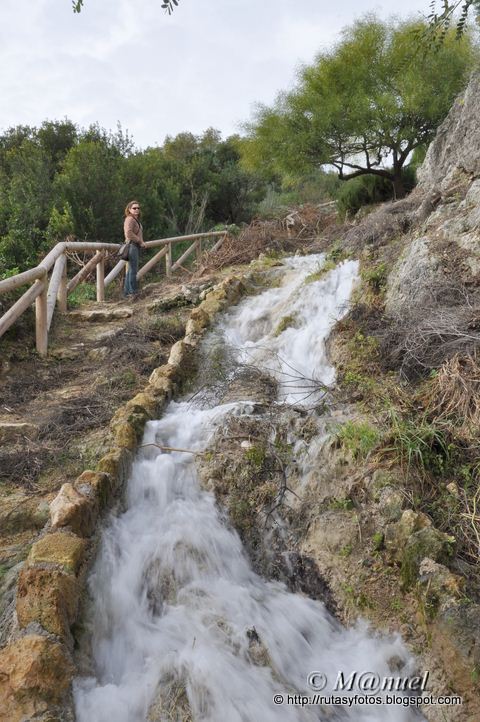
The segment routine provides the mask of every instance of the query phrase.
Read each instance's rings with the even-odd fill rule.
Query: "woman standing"
[[[125,209],[124,231],[125,241],[129,244],[128,261],[128,265],[124,285],[124,296],[134,295],[138,292],[137,277],[139,261],[139,249],[146,247],[143,237],[143,229],[140,220],[140,204],[135,200],[128,203]]]

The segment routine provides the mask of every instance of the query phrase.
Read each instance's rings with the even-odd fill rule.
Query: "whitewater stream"
[[[140,450],[134,463],[123,512],[111,515],[102,534],[97,560],[88,580],[92,603],[87,615],[89,659],[85,675],[76,679],[74,689],[77,722],[135,722],[191,719],[208,722],[250,722],[332,720],[363,722],[411,722],[415,714],[403,706],[339,706],[287,704],[289,695],[315,695],[307,679],[313,671],[326,675],[328,683],[322,694],[331,694],[338,672],[367,671],[386,677],[393,675],[388,663],[393,657],[403,662],[402,676],[413,672],[414,665],[399,639],[376,635],[363,624],[346,630],[328,613],[322,602],[289,592],[282,583],[266,581],[253,571],[239,538],[215,503],[213,495],[199,487],[194,455],[180,452],[163,453],[153,445]],[[306,277],[320,268],[322,255],[286,259],[282,284],[245,300],[225,314],[213,333],[220,334],[239,362],[255,363],[277,378],[281,403],[309,404],[318,392],[318,381],[331,385],[335,375],[325,356],[325,340],[336,320],[345,313],[358,270],[357,262],[344,262],[319,280],[305,284]],[[143,443],[202,451],[229,415],[252,414],[253,404],[246,401],[206,407],[199,395],[169,405],[162,419],[147,424]],[[291,320],[281,332],[279,324],[287,315]],[[340,693],[352,697],[358,690]]]

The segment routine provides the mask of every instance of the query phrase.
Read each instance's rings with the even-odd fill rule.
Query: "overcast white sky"
[[[299,64],[312,61],[317,52],[330,46],[338,39],[341,29],[368,11],[375,11],[385,19],[395,11],[403,17],[427,14],[429,0],[376,1],[366,0],[183,0],[170,18],[161,9],[161,0],[85,0],[86,6],[80,15],[73,14],[70,0],[1,0],[0,59],[0,131],[17,124],[39,125],[43,120],[68,118],[82,127],[97,121],[105,128],[115,130],[117,121],[130,132],[138,147],[161,144],[167,134],[173,135],[184,130],[199,133],[211,126],[220,129],[224,136],[239,131],[239,124],[249,118],[255,102],[270,103],[279,90],[291,87]]]

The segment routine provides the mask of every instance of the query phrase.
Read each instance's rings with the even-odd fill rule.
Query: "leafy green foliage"
[[[174,8],[178,6],[179,0],[163,0],[161,7],[163,9],[170,15],[173,12]],[[84,0],[72,0],[72,8],[74,13],[80,13],[84,5]]]
[[[377,175],[362,175],[347,181],[341,185],[337,193],[337,208],[341,217],[355,214],[362,208],[366,206],[390,200],[394,197],[394,192],[391,180],[385,177]],[[415,184],[415,173],[414,169],[409,166],[403,168],[400,175],[402,184],[405,190],[411,191]]]
[[[478,24],[480,13],[480,0],[454,0],[454,3],[447,0],[440,0],[440,4],[436,0],[431,0],[430,5],[430,11],[428,18],[430,25],[430,33],[424,36],[436,47],[440,47],[444,41],[447,33],[452,26],[453,21],[456,21],[456,33],[459,38],[466,32],[468,18],[471,8],[475,12],[476,20]],[[458,9],[460,12],[459,16],[454,16]],[[438,3],[441,8],[440,12],[437,11]]]
[[[81,307],[85,303],[89,301],[96,301],[96,288],[95,284],[91,283],[85,283],[85,282],[78,285],[70,295],[69,298],[69,306],[72,308],[76,308]]]
[[[271,173],[302,175],[305,171],[325,165],[335,167],[341,180],[370,174],[389,180],[394,186],[396,197],[401,197],[405,191],[401,172],[413,150],[430,142],[436,129],[447,113],[455,96],[466,83],[473,58],[473,44],[467,33],[457,42],[454,31],[447,33],[441,49],[419,52],[418,31],[427,25],[418,22],[384,23],[369,14],[344,31],[342,41],[329,52],[321,53],[313,64],[303,68],[293,91],[281,93],[272,107],[258,106],[252,122],[247,126],[248,139],[243,149],[247,162],[268,168]]]
[[[21,270],[36,264],[55,243],[67,237],[117,243],[123,236],[123,210],[129,199],[138,198],[142,204],[145,238],[152,239],[206,230],[217,224],[234,224],[249,221],[259,200],[265,195],[266,182],[240,165],[239,140],[235,135],[223,141],[218,131],[211,129],[199,136],[184,132],[173,138],[168,137],[162,146],[136,151],[130,137],[119,128],[113,133],[94,125],[82,130],[67,120],[43,123],[38,129],[19,125],[0,134],[0,266],[5,269],[15,267]],[[176,245],[175,252],[183,250]]]

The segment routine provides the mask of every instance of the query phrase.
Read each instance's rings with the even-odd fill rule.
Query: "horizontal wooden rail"
[[[0,337],[35,301],[36,323],[36,344],[38,353],[43,356],[47,353],[48,333],[56,306],[62,314],[67,311],[67,296],[96,268],[96,277],[97,301],[102,302],[105,297],[105,289],[119,274],[126,265],[125,261],[119,260],[112,270],[105,277],[105,261],[119,250],[121,244],[81,241],[57,243],[36,267],[0,281],[0,295],[17,289],[29,283],[34,283],[11,307],[0,319]],[[213,231],[153,240],[146,243],[147,248],[162,248],[137,272],[137,279],[141,278],[154,268],[161,259],[165,256],[165,269],[167,277],[183,263],[188,256],[195,251],[197,264],[201,263],[202,239],[214,238],[218,239],[211,250],[215,250],[220,246],[227,235],[227,231]],[[67,281],[67,252],[93,252],[94,256],[85,264],[71,280]],[[172,262],[172,245],[187,241],[194,241],[175,263]],[[50,282],[48,285],[48,275],[51,270]]]
[[[46,286],[46,281],[35,281],[35,284],[28,289],[16,302],[2,317],[0,320],[0,336],[4,333],[33,302],[39,294],[43,291]]]
[[[46,276],[47,272],[44,268],[37,267],[0,281],[0,294],[11,291],[31,281],[40,280]]]

